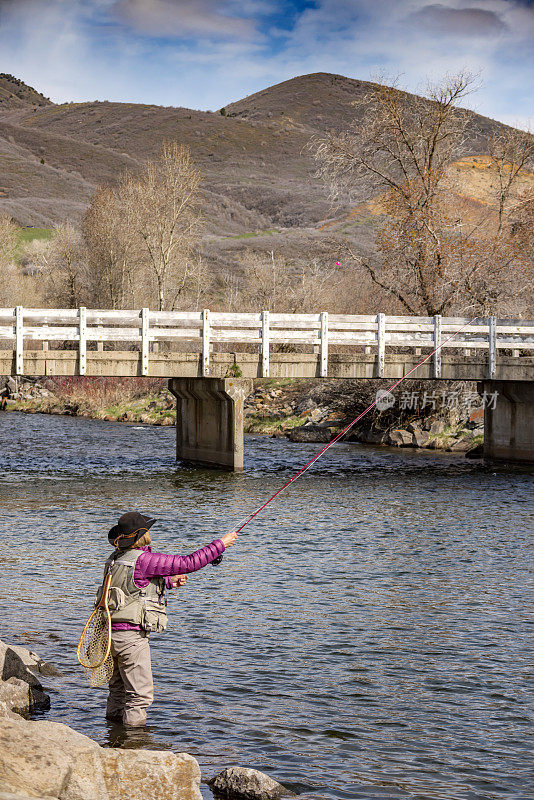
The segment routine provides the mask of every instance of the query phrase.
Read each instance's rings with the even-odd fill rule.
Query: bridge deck
[[[534,321],[492,318],[482,319],[372,315],[296,314],[255,313],[155,312],[144,310],[34,309],[0,307],[0,373],[17,375],[213,377],[274,377],[398,378],[407,373],[425,353],[436,352],[413,375],[420,378],[480,380],[484,378],[506,380],[534,380]]]
[[[148,372],[143,371],[142,354],[130,351],[87,351],[84,376],[133,377],[147,375],[151,377],[180,377],[189,378],[204,377],[202,353],[151,352]],[[421,360],[422,355],[413,353],[386,354],[381,371],[377,355],[361,353],[333,354],[329,355],[327,378],[376,378],[397,379],[404,375]],[[433,360],[426,361],[410,377],[422,379],[483,380],[489,377],[487,353],[468,356],[459,353],[442,355],[440,375],[435,377]],[[80,376],[79,358],[77,350],[24,350],[24,374],[38,376]],[[321,378],[321,354],[291,353],[275,353],[270,356],[269,377],[274,378]],[[261,354],[237,353],[211,353],[209,377],[218,378],[233,377],[258,378],[263,376]],[[493,377],[499,380],[534,381],[534,356],[511,357],[499,355]],[[0,374],[16,374],[16,358],[13,351],[0,351]]]

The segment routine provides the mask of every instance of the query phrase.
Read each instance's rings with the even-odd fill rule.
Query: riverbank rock
[[[478,444],[470,448],[465,454],[465,458],[475,459],[479,459],[483,458],[484,454],[484,444]]]
[[[291,430],[288,437],[290,441],[298,443],[326,443],[330,441],[332,437],[332,433],[331,428],[308,425],[306,425]]]
[[[409,447],[413,446],[413,435],[407,431],[402,429],[396,429],[389,432],[388,437],[388,444],[398,447]]]
[[[291,791],[265,774],[254,769],[239,767],[232,767],[224,770],[207,782],[216,797],[232,800],[275,800],[283,796],[295,796]]]
[[[47,710],[50,706],[50,698],[44,691],[40,682],[28,665],[35,667],[35,660],[26,648],[14,647],[0,641],[0,701],[10,709],[19,713],[26,713],[36,710]]]
[[[459,439],[452,442],[446,449],[450,452],[465,452],[469,451],[472,447],[472,441],[468,438],[463,439]]]
[[[447,426],[447,422],[442,419],[436,419],[431,422],[430,429],[430,434],[436,436],[442,434]]]
[[[420,448],[424,448],[428,446],[429,439],[430,437],[428,431],[416,431],[412,433],[412,443],[414,447]]]
[[[27,721],[10,712],[5,703],[0,703],[0,783],[5,792],[20,800],[28,796],[34,798],[45,797],[49,800],[162,800],[203,800],[199,790],[200,770],[197,761],[188,754],[162,751],[124,750],[100,747],[96,742],[63,724],[46,721]]]
[[[387,433],[383,431],[371,428],[367,429],[363,429],[349,434],[346,441],[355,441],[367,444],[385,444],[387,437]]]
[[[37,710],[46,710],[50,708],[50,698],[44,691],[40,684],[30,686],[26,681],[15,678],[11,678],[6,681],[0,682],[0,702],[4,703],[12,710],[18,713],[28,713]]]
[[[419,421],[410,422],[406,427],[407,431],[412,434],[412,447],[423,448],[428,446],[430,435],[429,431],[423,430],[422,425]]]
[[[18,645],[9,644],[8,647],[17,654],[28,668],[45,676],[58,676],[62,674],[55,666],[45,661],[36,653]]]

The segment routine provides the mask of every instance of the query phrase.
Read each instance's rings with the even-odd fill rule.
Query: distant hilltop
[[[51,100],[43,95],[14,76],[6,73],[0,73],[0,110],[22,108],[28,105],[37,106],[52,105]]]
[[[322,72],[297,77],[262,90],[212,112],[135,103],[91,102],[56,104],[12,75],[0,74],[0,212],[9,213],[19,224],[47,228],[67,220],[79,222],[97,186],[114,183],[125,170],[135,173],[146,159],[157,155],[163,141],[175,139],[188,146],[202,174],[202,199],[206,231],[205,244],[208,260],[224,266],[234,261],[244,248],[278,252],[310,262],[328,251],[327,240],[335,234],[361,252],[372,251],[383,206],[370,180],[362,178],[357,184],[358,195],[332,209],[325,184],[315,176],[316,166],[307,147],[311,138],[332,130],[345,130],[362,112],[357,103],[372,87],[370,82]],[[493,177],[484,159],[488,151],[488,137],[507,126],[467,110],[469,125],[454,177],[460,187],[459,203],[483,204],[490,201]],[[414,95],[404,93],[408,104],[414,101]]]

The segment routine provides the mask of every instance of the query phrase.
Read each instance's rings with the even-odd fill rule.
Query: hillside
[[[147,105],[111,102],[52,104],[42,95],[9,76],[0,76],[0,91],[12,93],[0,107],[0,208],[25,225],[49,226],[66,219],[79,220],[93,191],[101,183],[112,183],[123,170],[136,171],[145,159],[157,153],[163,140],[176,139],[188,145],[204,176],[204,205],[208,234],[206,246],[211,258],[224,264],[233,261],[238,250],[252,246],[258,249],[280,249],[303,257],[320,256],[326,236],[343,235],[361,249],[371,248],[380,207],[366,183],[361,183],[355,203],[331,210],[324,185],[314,177],[314,165],[306,147],[312,135],[345,126],[354,118],[353,102],[369,89],[370,84],[336,75],[318,73],[288,80],[213,112]],[[469,111],[470,123],[464,159],[484,155],[487,134],[500,124]],[[470,170],[462,169],[462,192],[480,202],[481,184],[472,185]]]
[[[45,96],[12,75],[4,73],[0,73],[0,112],[8,109],[21,108],[29,106],[42,106],[51,104],[50,99]]]

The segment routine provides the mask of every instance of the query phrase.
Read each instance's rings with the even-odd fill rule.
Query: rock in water
[[[207,782],[216,796],[230,800],[274,800],[283,796],[295,796],[292,792],[265,774],[254,769],[239,767],[232,767],[224,770]]]
[[[413,445],[413,439],[412,434],[405,430],[401,429],[397,429],[389,432],[388,443],[393,446],[402,447],[409,447]]]
[[[13,677],[5,681],[0,681],[0,702],[4,702],[10,710],[23,714],[37,710],[46,710],[50,708],[50,698],[43,690],[40,684],[31,685],[24,680]]]
[[[25,713],[39,709],[48,709],[50,705],[50,698],[43,690],[41,683],[27,665],[27,663],[34,664],[28,651],[23,648],[12,647],[0,641],[0,701],[5,702],[8,708],[21,713]],[[34,666],[37,668],[37,661]]]
[[[3,653],[3,648],[7,647],[19,656],[25,666],[29,667],[32,670],[48,677],[53,676],[60,676],[61,672],[53,665],[45,661],[37,654],[21,646],[11,644],[6,646],[4,642],[0,642],[0,652]]]

